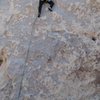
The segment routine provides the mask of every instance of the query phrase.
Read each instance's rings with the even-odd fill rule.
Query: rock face
[[[55,6],[52,13],[48,11],[48,5],[45,5],[42,10],[42,14],[40,18],[35,18],[37,17],[38,5],[39,0],[0,0],[0,59],[0,100],[100,100],[100,0],[54,0]],[[5,49],[2,48],[7,48]]]

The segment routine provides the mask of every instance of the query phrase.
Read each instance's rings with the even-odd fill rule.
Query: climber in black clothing
[[[47,3],[51,6],[48,8],[50,12],[51,10],[52,12],[53,5],[54,7],[54,2],[51,0],[39,0],[39,4],[38,11],[38,17],[40,17],[43,4]]]

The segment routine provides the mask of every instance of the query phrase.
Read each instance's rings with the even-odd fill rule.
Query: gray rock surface
[[[48,11],[48,5],[45,5],[42,10],[42,14],[41,17],[36,19],[37,15],[38,7],[38,0],[0,0],[0,100],[100,100],[100,0],[54,0],[55,6],[52,13]]]

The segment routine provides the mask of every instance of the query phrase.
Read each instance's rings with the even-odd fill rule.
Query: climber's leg
[[[38,17],[40,17],[43,4],[44,4],[44,1],[39,1],[38,13]]]
[[[46,2],[50,5],[50,8],[48,8],[50,12],[51,10],[52,12],[53,5],[54,7],[54,3],[55,2],[51,1]]]

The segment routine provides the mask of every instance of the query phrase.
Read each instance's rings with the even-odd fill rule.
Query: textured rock
[[[0,100],[100,100],[100,0],[55,0],[55,6],[52,13],[48,11],[48,5],[45,5],[42,10],[42,14],[41,17],[36,19],[38,9],[38,0],[0,0],[0,59]]]
[[[1,48],[0,59],[0,80],[1,78],[0,83],[0,89],[4,88],[7,83],[7,77],[8,79],[7,70],[7,65],[8,67],[7,62],[7,51],[4,47],[2,50]]]

